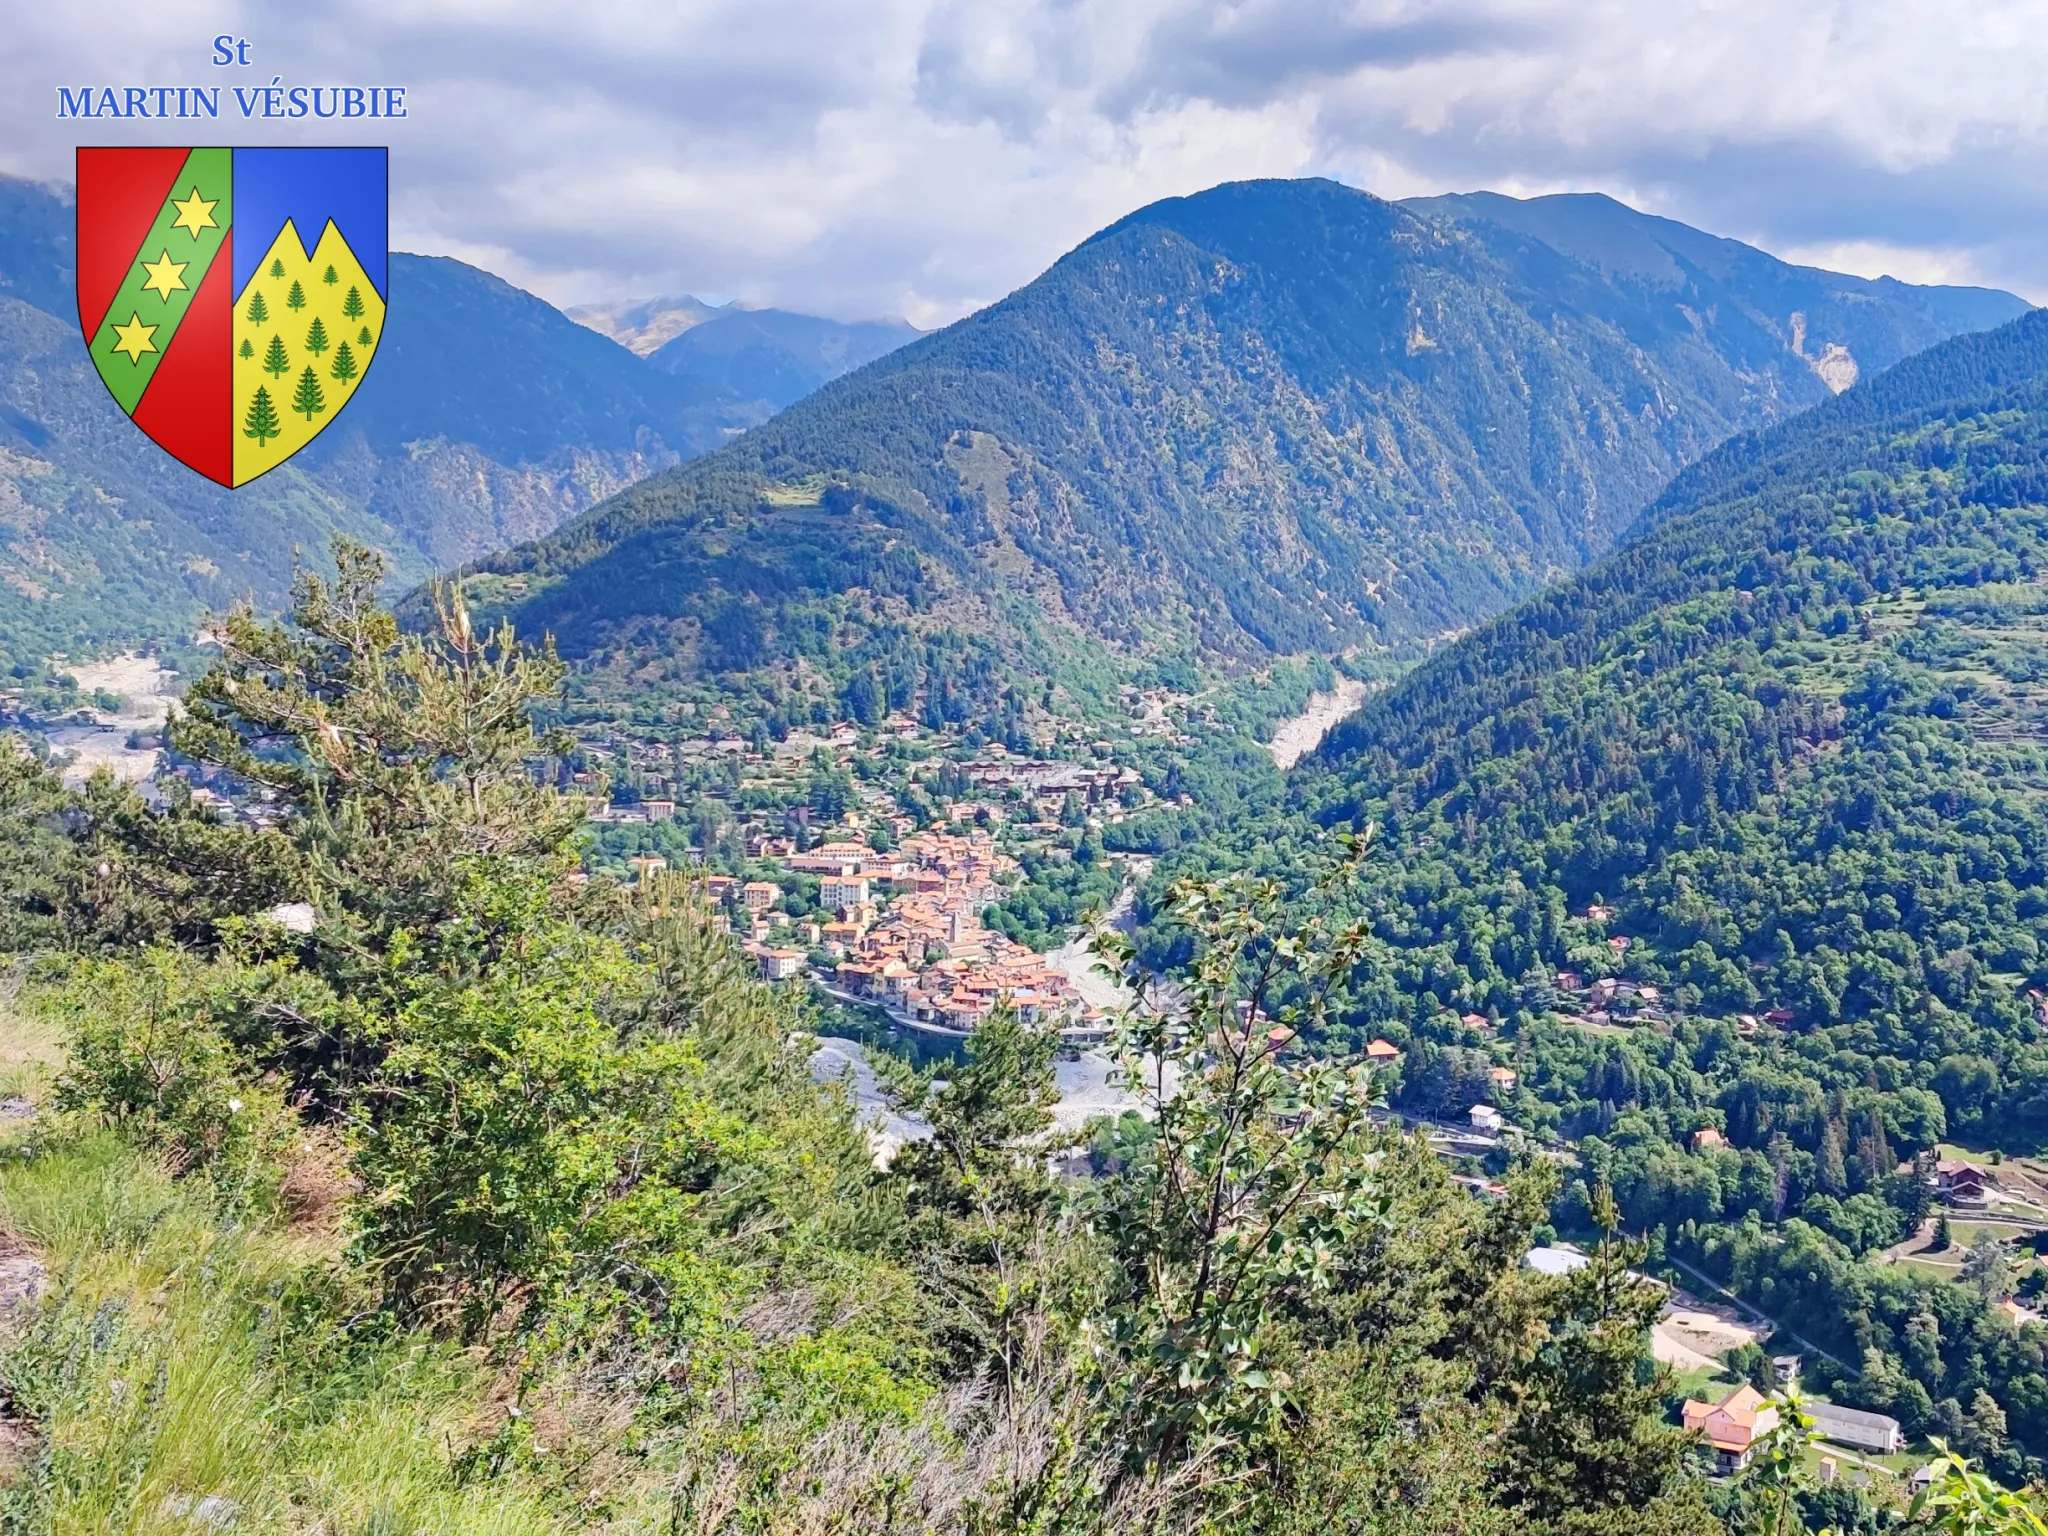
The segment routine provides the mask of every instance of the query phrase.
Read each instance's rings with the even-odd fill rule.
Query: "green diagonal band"
[[[90,351],[98,371],[125,412],[133,415],[213,259],[221,250],[230,223],[232,150],[223,148],[192,149],[91,342]]]

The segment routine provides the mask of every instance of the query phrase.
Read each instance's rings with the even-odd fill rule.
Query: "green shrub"
[[[282,1154],[297,1138],[296,1126],[276,1080],[259,1075],[223,1030],[223,1022],[246,1012],[246,998],[275,977],[264,969],[225,962],[211,964],[179,951],[153,947],[130,960],[80,960],[50,1005],[64,1023],[69,1060],[55,1091],[58,1110],[114,1128],[136,1144],[159,1153],[175,1173],[205,1174],[222,1187],[264,1202],[274,1196],[282,1175]]]

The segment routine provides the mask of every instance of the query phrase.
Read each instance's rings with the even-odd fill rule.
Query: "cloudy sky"
[[[685,291],[854,317],[895,312],[928,327],[957,317],[1023,283],[1094,229],[1151,200],[1246,176],[1328,176],[1388,197],[1484,187],[1521,194],[1593,189],[1804,262],[1919,280],[1993,283],[2048,300],[2048,33],[2041,1],[1960,5],[1886,0],[1417,0],[680,0],[569,5],[525,0],[327,0],[308,6],[8,0],[9,46],[0,60],[0,169],[65,180],[77,142],[390,142],[395,246],[473,260],[561,304]],[[57,122],[57,85],[297,84],[404,85],[412,115],[375,136],[325,122],[188,135],[178,124]],[[210,67],[209,39],[228,30],[251,41],[249,69]]]

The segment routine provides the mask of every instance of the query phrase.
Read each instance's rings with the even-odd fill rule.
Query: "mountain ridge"
[[[785,407],[825,384],[923,335],[917,328],[897,319],[844,322],[774,308],[746,309],[735,307],[717,312],[648,353],[649,363],[670,373],[699,381],[742,400],[759,401],[771,412]]]
[[[720,670],[712,627],[738,623],[775,651],[778,619],[827,606],[868,634],[953,620],[1006,632],[1005,601],[1029,600],[1056,625],[1129,653],[1237,658],[1400,642],[1469,625],[1600,553],[1675,472],[1732,433],[1826,398],[1831,392],[1783,334],[1760,359],[1766,329],[1747,314],[1704,329],[1678,318],[1670,296],[1605,283],[1586,264],[1499,226],[1425,215],[1330,182],[1241,182],[1150,205],[1103,229],[1007,299],[840,378],[709,457],[639,485],[536,544],[481,563],[525,588],[503,611],[560,636],[567,651]],[[813,534],[848,567],[915,550],[925,607],[829,572],[814,581],[780,561],[774,544],[789,505],[825,506],[835,509]],[[1864,279],[1834,282],[1867,302],[1856,339],[1873,367],[1940,337],[1919,290],[1904,308]],[[2012,295],[1970,294],[1957,303],[2021,312]]]

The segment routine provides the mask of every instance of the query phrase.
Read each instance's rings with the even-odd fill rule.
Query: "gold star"
[[[210,212],[217,204],[219,200],[202,200],[195,185],[185,202],[172,202],[170,206],[179,210],[179,218],[174,221],[173,228],[186,229],[193,238],[197,238],[202,229],[218,227]]]
[[[132,313],[130,322],[112,327],[118,339],[113,345],[112,351],[129,355],[133,363],[139,366],[142,355],[159,351],[152,339],[156,326],[143,324],[139,319],[139,314]]]
[[[161,252],[157,263],[142,263],[142,270],[149,274],[149,280],[142,285],[145,291],[155,291],[167,302],[173,292],[186,290],[187,285],[182,279],[182,273],[189,264],[170,261],[167,250]]]

